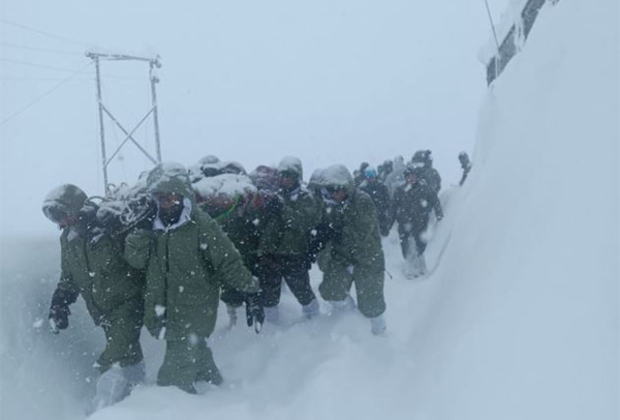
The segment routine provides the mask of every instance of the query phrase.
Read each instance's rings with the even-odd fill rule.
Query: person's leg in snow
[[[269,256],[257,271],[257,276],[259,280],[261,288],[260,296],[260,300],[265,312],[266,320],[268,322],[277,324],[279,321],[279,312],[278,305],[280,300],[281,292],[282,275],[280,262],[273,256]]]
[[[144,381],[145,373],[145,366],[143,361],[133,365],[122,367],[115,365],[111,367],[100,376],[96,385],[96,394],[93,400],[92,406],[88,412],[90,414],[96,411],[114,404],[122,400],[130,394],[132,388],[136,385]]]
[[[386,305],[384,297],[384,275],[383,271],[377,272],[358,266],[354,268],[352,276],[355,284],[358,310],[367,318],[374,318],[384,313],[386,309]]]
[[[216,365],[211,351],[207,344],[206,338],[202,337],[194,337],[190,339],[180,340],[170,340],[166,341],[166,350],[163,363],[158,372],[157,379],[158,386],[175,386],[189,393],[193,394],[197,393],[194,383],[201,381],[209,382],[214,385],[218,385],[222,383],[223,379]]]
[[[358,309],[364,316],[370,320],[371,326],[371,332],[376,335],[380,335],[384,333],[386,329],[386,323],[383,315],[386,309],[386,305],[384,297],[384,272],[380,271],[370,270],[359,266],[354,268],[353,273],[353,279],[356,291]]]
[[[323,275],[323,279],[319,287],[319,292],[322,298],[332,304],[334,310],[331,312],[341,312],[337,310],[351,299],[349,293],[353,280],[352,272],[345,266],[331,259],[327,261]]]
[[[145,373],[142,350],[139,341],[142,324],[143,304],[141,299],[127,301],[108,315],[102,325],[106,338],[106,347],[98,359],[96,365],[101,374],[97,381],[96,392],[92,405],[91,412],[116,403],[128,396],[132,389],[144,380]]]
[[[339,313],[349,309],[354,309],[355,306],[349,292],[354,281],[357,297],[357,306],[361,314],[370,320],[373,334],[382,334],[386,328],[385,321],[383,317],[386,307],[384,296],[384,274],[382,270],[378,272],[360,267],[345,267],[331,259],[324,274],[323,281],[319,287],[319,291],[324,299],[332,303],[333,309],[332,313]]]
[[[417,252],[417,269],[418,275],[424,275],[426,272],[426,264],[424,254],[427,244],[426,240],[423,236],[425,231],[417,232],[413,235],[415,241],[415,249]]]
[[[398,231],[402,254],[404,259],[406,260],[410,254],[410,238],[411,234],[410,231],[403,226],[399,225],[398,227]]]
[[[106,347],[98,359],[96,365],[102,374],[115,364],[123,367],[137,364],[143,360],[143,354],[139,340],[142,326],[143,310],[143,301],[139,299],[127,301],[108,315],[102,325],[106,338]]]
[[[425,274],[426,272],[426,262],[423,254],[426,248],[427,243],[423,236],[425,231],[414,231],[407,239],[407,251],[408,253],[405,258],[405,275],[409,278],[416,278]]]
[[[308,264],[305,258],[297,256],[283,258],[282,275],[288,286],[291,291],[301,305],[304,316],[310,318],[319,314],[319,307],[318,302],[310,284],[309,271]]]

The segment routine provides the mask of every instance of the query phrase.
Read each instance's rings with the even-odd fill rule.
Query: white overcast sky
[[[158,54],[163,58],[158,91],[163,158],[189,165],[208,153],[243,163],[249,171],[260,163],[275,164],[283,155],[297,155],[304,161],[306,178],[314,168],[340,162],[352,168],[365,159],[374,165],[399,154],[409,158],[418,148],[431,148],[446,185],[456,183],[461,172],[456,157],[460,150],[471,151],[475,140],[478,108],[486,87],[484,66],[477,60],[478,51],[491,35],[484,0],[413,1],[409,0],[324,0],[302,1],[279,0],[193,1],[165,1],[2,0],[0,8],[0,225],[1,235],[53,233],[54,229],[39,209],[46,192],[67,181],[81,186],[90,195],[101,194],[103,188],[93,66],[83,54],[87,49],[136,54]],[[104,62],[103,100],[129,131],[150,107],[146,65]],[[130,144],[110,166],[111,181],[131,181],[150,164]],[[134,137],[154,154],[152,121],[148,120]],[[107,122],[108,155],[125,136]],[[494,18],[498,19],[508,0],[489,0]],[[73,78],[40,98],[73,74]]]

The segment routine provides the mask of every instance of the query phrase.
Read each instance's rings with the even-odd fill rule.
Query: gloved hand
[[[66,329],[69,325],[68,318],[70,314],[69,304],[62,290],[57,289],[53,296],[49,316],[49,322],[52,333],[58,334],[62,330]]]
[[[312,253],[313,252],[309,252],[305,255],[304,262],[304,267],[308,270],[310,270],[312,266],[312,264],[316,262],[316,254]]]
[[[151,242],[155,236],[154,232],[152,230],[138,229],[127,235],[125,242],[125,259],[133,268],[140,269],[145,269],[148,264]]]
[[[265,320],[265,316],[263,308],[257,293],[253,294],[248,294],[246,298],[246,312],[247,324],[250,328],[253,324],[256,332],[259,333]]]

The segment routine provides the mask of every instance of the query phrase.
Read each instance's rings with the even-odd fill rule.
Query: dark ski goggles
[[[279,177],[282,178],[294,178],[294,179],[298,178],[298,174],[292,171],[283,171],[279,173]]]

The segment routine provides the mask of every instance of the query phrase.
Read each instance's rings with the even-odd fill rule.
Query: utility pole
[[[154,164],[162,163],[156,91],[156,84],[160,81],[156,74],[156,69],[161,67],[160,57],[149,58],[119,54],[107,54],[91,52],[87,52],[86,56],[95,62],[96,71],[97,96],[100,131],[100,137],[103,167],[104,187],[105,194],[109,192],[110,186],[108,179],[108,166],[129,140]],[[112,113],[108,109],[103,102],[101,88],[100,60],[111,61],[141,61],[149,63],[149,76],[151,87],[151,108],[131,131],[126,130]],[[133,134],[152,113],[153,116],[156,152],[156,159],[134,139]],[[112,154],[109,159],[107,158],[106,147],[106,139],[104,125],[104,114],[106,114],[115,125],[124,133],[126,137]]]

